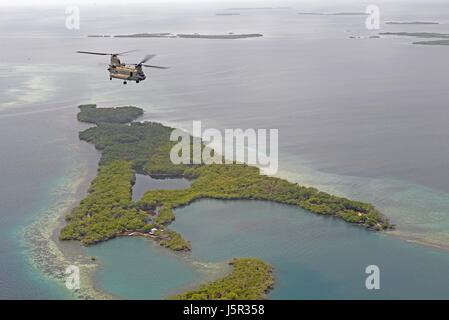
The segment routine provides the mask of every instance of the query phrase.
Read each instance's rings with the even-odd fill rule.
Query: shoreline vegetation
[[[173,210],[202,198],[238,200],[263,200],[297,206],[313,213],[333,216],[369,229],[378,230],[386,230],[394,227],[373,205],[336,196],[278,178],[261,175],[259,168],[243,164],[179,165],[172,164],[169,157],[171,148],[177,143],[169,140],[170,133],[174,129],[155,122],[139,122],[125,123],[129,118],[140,116],[144,110],[133,107],[107,108],[96,108],[96,105],[81,105],[78,119],[97,125],[81,132],[79,136],[81,140],[94,144],[102,153],[97,177],[91,183],[89,194],[66,218],[67,224],[61,231],[60,236],[61,240],[78,240],[87,245],[110,239],[120,234],[136,232],[144,232],[164,246],[175,251],[190,251],[190,244],[178,234],[166,227],[175,219]],[[158,178],[162,177],[185,178],[193,181],[189,188],[184,189],[148,191],[138,202],[132,202],[132,187],[135,182],[135,173],[147,175]]]
[[[135,107],[97,108],[95,104],[79,106],[78,120],[97,125],[79,133],[79,139],[94,144],[96,149],[101,151],[98,174],[91,184],[87,196],[66,217],[66,225],[61,230],[59,236],[60,240],[76,240],[87,246],[119,236],[144,236],[152,239],[162,246],[174,251],[186,252],[191,250],[191,244],[178,233],[167,227],[175,218],[174,209],[203,198],[235,200],[265,200],[299,207],[312,213],[330,216],[376,231],[393,229],[394,227],[373,205],[334,196],[310,187],[301,186],[283,179],[261,175],[259,168],[238,163],[228,164],[196,165],[172,164],[169,157],[171,148],[178,142],[170,141],[170,134],[174,129],[155,122],[131,122],[143,114],[143,110]],[[132,188],[135,182],[136,174],[148,175],[154,178],[185,178],[193,181],[189,188],[170,190],[153,190],[146,192],[138,202],[132,201]],[[239,262],[233,266],[236,273],[241,272]],[[216,287],[211,284],[210,292],[217,292]],[[234,278],[230,275],[228,280],[221,280],[226,283]],[[262,267],[260,263],[252,261],[255,265]],[[264,283],[268,283],[266,277],[262,277]],[[239,295],[239,299],[245,298]]]
[[[233,300],[237,299],[242,300],[255,300],[266,299],[266,294],[273,288],[274,280],[272,267],[261,260],[253,258],[234,258],[229,264],[234,268],[229,274],[218,280],[208,283],[200,285],[198,289],[193,290],[183,293],[168,297],[168,299],[177,300]]]
[[[197,33],[187,34],[177,34],[167,33],[140,33],[130,34],[108,35],[102,35],[96,34],[92,35],[88,35],[88,37],[99,38],[178,38],[201,39],[242,39],[247,38],[262,37],[263,35],[259,33],[243,34],[235,34],[231,32],[227,34],[201,34]],[[220,15],[237,15],[235,14],[225,14]]]

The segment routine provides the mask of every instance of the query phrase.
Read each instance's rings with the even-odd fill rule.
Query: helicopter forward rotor
[[[127,51],[118,53],[107,53],[99,52],[81,51],[77,51],[77,53],[87,54],[100,55],[107,55],[114,56],[123,55],[129,53],[139,51],[137,50],[129,50],[131,51]]]

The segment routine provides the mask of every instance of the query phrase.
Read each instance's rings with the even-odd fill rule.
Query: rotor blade
[[[151,59],[155,57],[157,55],[152,54],[150,55],[146,55],[143,60],[138,63],[137,65],[141,65]]]
[[[114,55],[123,55],[129,53],[139,51],[137,50],[129,50],[131,51],[127,51],[113,54]]]
[[[142,66],[154,68],[165,69],[169,69],[169,67],[161,66],[150,65],[142,64]]]
[[[94,52],[82,51],[77,51],[77,53],[87,54],[100,55],[109,55],[111,54],[105,53]]]
[[[97,52],[81,51],[77,51],[77,53],[89,54],[98,55],[122,55],[133,52],[137,51],[139,50],[129,50],[131,51],[127,51],[118,53],[107,53]]]

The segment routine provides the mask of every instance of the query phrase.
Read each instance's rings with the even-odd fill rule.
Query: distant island
[[[433,40],[431,41],[421,41],[413,42],[413,44],[420,45],[433,45],[448,46],[449,44],[449,40]]]
[[[234,7],[232,8],[228,8],[225,10],[231,10],[235,11],[244,10],[281,10],[290,9],[290,7]]]
[[[88,35],[88,37],[96,38],[111,37],[110,35]]]
[[[170,151],[177,142],[170,141],[170,134],[174,129],[155,122],[131,122],[143,114],[143,110],[132,106],[111,108],[98,108],[93,104],[79,106],[78,120],[96,125],[79,133],[79,139],[94,144],[96,149],[102,151],[97,175],[91,184],[87,195],[66,217],[66,224],[61,230],[59,236],[60,240],[78,240],[84,245],[91,245],[120,236],[139,236],[148,238],[173,251],[190,251],[192,245],[178,233],[167,227],[175,219],[174,208],[185,206],[196,200],[206,198],[227,200],[265,200],[295,206],[316,214],[331,216],[376,231],[392,229],[394,227],[373,205],[331,195],[313,188],[301,186],[283,179],[262,175],[257,167],[237,163],[227,164],[198,164],[194,165],[174,164],[170,161]],[[262,299],[273,284],[272,267],[259,259],[242,258],[231,261],[234,270],[227,276],[214,282],[201,286],[196,290],[172,297],[178,299]],[[142,174],[154,177],[168,177],[185,178],[193,181],[189,188],[171,190],[165,189],[148,191],[137,203],[132,200],[132,187],[136,179],[136,174]]]
[[[332,13],[314,12],[300,12],[297,14],[302,15],[311,15],[330,16],[361,16],[368,15],[367,13],[363,12],[336,12]]]
[[[177,36],[180,38],[186,38],[205,39],[241,39],[245,38],[262,37],[263,35],[258,33],[252,34],[238,34],[228,33],[230,34],[216,35],[195,34],[178,34]]]
[[[241,39],[248,38],[261,37],[264,35],[259,33],[245,34],[235,34],[231,32],[227,34],[201,34],[197,33],[189,34],[183,34],[161,33],[141,33],[131,34],[107,35],[88,35],[88,37],[103,37],[126,38],[181,38],[204,39]]]
[[[119,38],[176,38],[176,35],[175,35],[171,33],[138,33],[134,34],[115,35],[112,37]]]
[[[241,14],[239,13],[217,13],[214,15],[219,16],[237,16]]]
[[[404,36],[411,37],[424,38],[449,38],[449,34],[445,33],[439,33],[421,32],[384,32],[378,34],[383,35]]]
[[[414,33],[406,32],[386,32],[384,33],[380,33],[378,34],[383,35],[390,36],[388,35],[398,36],[402,36],[420,38],[434,39],[435,38],[439,39],[440,40],[436,40],[420,41],[412,42],[412,44],[417,45],[434,45],[445,46],[449,45],[449,34],[445,33],[438,33],[418,32]]]
[[[440,23],[438,22],[431,22],[419,21],[401,22],[390,21],[385,23],[385,24],[390,25],[437,25]]]

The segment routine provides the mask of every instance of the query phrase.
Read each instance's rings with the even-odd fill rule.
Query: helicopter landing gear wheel
[[[127,83],[127,81],[125,81],[122,83],[126,85]]]
[[[112,77],[110,77],[110,80],[112,80]]]
[[[137,80],[136,83],[139,83],[141,81]]]

